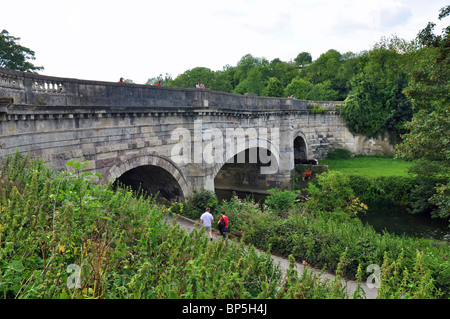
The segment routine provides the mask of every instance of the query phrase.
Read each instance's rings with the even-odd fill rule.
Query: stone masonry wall
[[[82,158],[89,161],[87,169],[102,174],[104,182],[112,182],[130,169],[144,165],[153,165],[163,168],[175,177],[186,197],[196,188],[214,189],[214,179],[224,163],[200,163],[193,161],[211,141],[201,139],[207,130],[218,129],[225,138],[227,129],[278,129],[281,136],[277,145],[279,152],[278,173],[264,176],[267,183],[284,188],[294,166],[293,140],[300,135],[305,141],[308,159],[321,159],[332,148],[346,148],[356,153],[384,152],[389,149],[385,144],[351,135],[334,106],[340,102],[322,102],[322,107],[329,109],[326,114],[313,114],[307,107],[312,102],[279,98],[267,98],[250,95],[245,96],[213,91],[206,89],[187,89],[64,79],[12,71],[0,68],[0,159],[17,150],[22,153],[29,153],[31,157],[41,157],[44,161],[54,164],[59,169],[64,169],[68,160]],[[171,136],[177,128],[187,129],[191,138],[190,161],[186,163],[175,162],[172,156],[172,150],[179,142],[179,136]],[[200,135],[200,150],[195,141]]]

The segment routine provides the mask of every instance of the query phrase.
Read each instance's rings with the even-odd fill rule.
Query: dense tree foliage
[[[313,61],[310,52],[301,52],[291,61],[282,61],[278,58],[270,61],[263,57],[256,57],[250,54],[244,55],[235,66],[226,65],[222,70],[216,71],[203,67],[197,67],[186,71],[174,79],[166,75],[162,84],[169,86],[193,88],[198,83],[203,84],[208,89],[238,94],[256,94],[260,96],[281,97],[290,97],[303,100],[326,101],[347,101],[346,106],[341,111],[351,132],[372,136],[376,136],[388,131],[395,142],[399,142],[401,134],[407,133],[403,125],[412,119],[411,101],[402,93],[409,83],[409,71],[419,57],[419,51],[415,41],[408,42],[396,37],[389,39],[384,38],[370,50],[357,53],[350,52],[342,53],[331,48]],[[148,84],[154,84],[157,78],[149,79]]]
[[[422,46],[420,50],[422,58],[412,72],[410,81],[405,91],[406,96],[411,100],[414,114],[411,121],[406,126],[408,132],[403,135],[402,143],[398,145],[398,156],[407,159],[421,159],[416,170],[422,172],[423,182],[419,184],[414,195],[420,199],[415,207],[417,211],[430,210],[433,217],[450,218],[450,175],[448,171],[450,160],[450,141],[449,137],[450,125],[450,71],[449,67],[450,59],[450,26],[445,27],[441,35],[434,35],[433,30],[435,24],[430,22],[427,27],[420,31],[417,38]],[[447,17],[450,13],[450,6],[446,6],[440,11],[439,20]],[[430,170],[435,166],[434,173],[438,178],[430,179]]]
[[[450,71],[449,67],[450,59],[450,27],[446,28],[442,35],[433,35],[434,23],[429,23],[427,27],[419,33],[418,39],[423,47],[420,49],[422,58],[412,72],[411,79],[405,93],[412,102],[414,114],[413,118],[407,125],[408,133],[403,136],[403,141],[399,148],[399,155],[408,159],[423,158],[450,162],[450,142],[448,135],[450,128]],[[440,19],[448,15],[450,5],[441,10]]]
[[[0,33],[0,67],[8,68],[14,70],[30,72],[42,70],[44,67],[36,66],[28,60],[35,60],[35,52],[30,49],[19,44],[18,41],[21,39],[10,35],[7,30],[2,30]]]
[[[398,142],[400,134],[404,133],[403,127],[405,123],[411,119],[412,113],[411,103],[402,92],[408,84],[408,74],[409,62],[415,53],[414,49],[415,41],[409,43],[395,37],[390,39],[384,39],[375,45],[373,49],[365,53],[360,57],[362,61],[362,68],[350,81],[350,92],[346,100],[346,105],[342,110],[342,114],[350,130],[355,133],[360,133],[370,137],[375,137],[389,131]]]

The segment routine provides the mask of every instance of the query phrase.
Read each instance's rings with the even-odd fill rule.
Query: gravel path
[[[178,216],[177,223],[184,228],[189,232],[195,227],[198,227],[198,222],[192,220],[182,216]],[[287,258],[279,257],[281,256],[272,255],[275,264],[279,264],[283,273],[289,268],[289,262]],[[374,288],[369,288],[365,282],[362,286],[366,294],[366,299],[376,299],[378,289]],[[349,296],[352,296],[357,286],[357,282],[350,280],[344,280]],[[304,268],[308,268],[318,274],[321,272],[321,271],[300,263],[296,263],[296,269],[300,275]],[[213,232],[213,239],[222,240],[222,236],[215,230]],[[320,277],[332,279],[336,276],[329,273],[323,273]],[[169,223],[173,220],[171,216],[166,216],[166,219]]]

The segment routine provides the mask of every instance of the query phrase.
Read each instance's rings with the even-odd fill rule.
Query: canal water
[[[448,241],[450,242],[450,230],[448,220],[431,218],[429,214],[411,214],[407,212],[406,208],[391,206],[382,206],[378,207],[370,208],[366,213],[359,216],[362,222],[370,225],[378,232],[386,231],[393,234],[401,235],[405,234],[409,236]]]
[[[401,235],[406,234],[407,236],[416,237],[446,241],[450,242],[450,230],[448,221],[441,219],[432,218],[428,215],[424,214],[420,215],[409,214],[405,208],[390,206],[371,207],[366,213],[358,215],[362,222],[372,226],[378,233],[388,232],[392,234]],[[236,194],[240,198],[245,198],[249,196],[259,203],[263,203],[267,195],[259,193],[241,192],[237,191]],[[226,190],[216,189],[216,194],[220,203],[223,199],[228,200],[234,195],[232,191]]]

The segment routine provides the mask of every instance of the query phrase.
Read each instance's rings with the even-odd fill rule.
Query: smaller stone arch
[[[189,187],[185,176],[179,167],[170,159],[164,156],[156,154],[151,154],[149,155],[141,155],[129,158],[122,162],[113,166],[108,170],[103,179],[103,182],[108,183],[112,183],[116,180],[126,172],[138,167],[148,165],[160,167],[170,173],[175,179],[178,183],[180,187],[184,197],[189,194]]]
[[[294,159],[294,163],[297,164],[301,164],[309,159],[308,152],[308,146],[306,137],[304,133],[302,132],[297,132],[294,136],[293,143]]]

